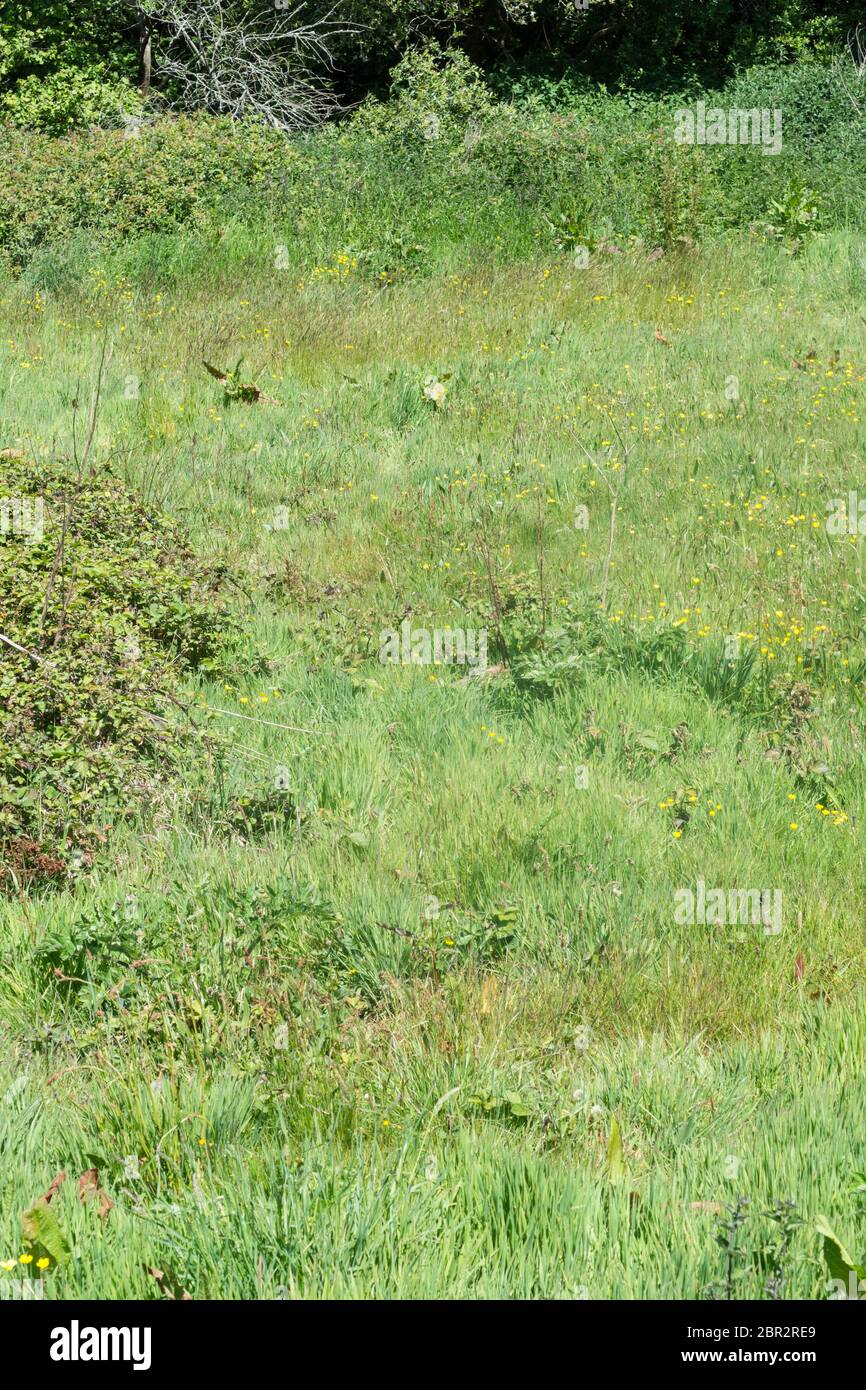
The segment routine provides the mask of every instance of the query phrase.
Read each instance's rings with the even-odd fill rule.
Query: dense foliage
[[[7,449],[0,463],[0,483],[8,522],[10,498],[18,501],[18,525],[4,525],[0,533],[0,629],[5,637],[0,674],[0,704],[3,710],[0,762],[0,891],[67,872],[70,853],[86,857],[104,833],[96,808],[119,815],[156,794],[161,764],[169,763],[184,728],[170,699],[178,675],[191,669],[211,669],[233,628],[219,601],[220,573],[195,561],[183,536],[169,520],[152,511],[107,468],[82,472],[62,461],[31,460]]]
[[[136,75],[135,49],[128,34],[118,25],[110,7],[95,0],[77,0],[73,7],[60,0],[34,0],[33,4],[11,0],[0,10],[0,112],[15,122],[55,132],[96,121],[126,102]]]
[[[335,69],[323,65],[321,80],[333,84],[350,104],[388,86],[389,71],[410,46],[432,41],[460,48],[509,90],[534,82],[545,84],[576,75],[610,84],[665,89],[694,82],[715,84],[748,65],[828,55],[857,26],[859,6],[827,0],[716,0],[697,6],[690,0],[497,0],[354,0],[343,0],[337,11],[352,29],[330,42]],[[139,7],[134,0],[78,0],[74,8],[55,0],[9,0],[0,16],[0,112],[17,123],[57,132],[90,123],[117,123],[119,112],[134,106],[139,78]],[[265,22],[275,14],[270,0],[224,0],[227,11]],[[159,73],[166,36],[153,25],[153,95],[172,95]],[[320,19],[331,6],[310,0],[302,9],[303,18]]]
[[[204,114],[145,122],[138,131],[90,130],[53,138],[9,126],[0,153],[0,262],[16,271],[29,265],[40,289],[86,272],[95,232],[104,246],[148,240],[186,229],[189,243],[208,255],[242,237],[248,257],[299,269],[344,252],[378,283],[435,268],[453,245],[472,241],[485,258],[495,253],[499,234],[523,256],[539,244],[560,250],[635,237],[664,247],[738,226],[796,234],[805,215],[811,232],[860,223],[863,213],[866,101],[856,106],[837,71],[824,64],[754,68],[706,99],[722,106],[782,108],[784,139],[780,154],[766,159],[750,146],[680,146],[672,138],[675,108],[684,98],[620,94],[564,82],[548,90],[528,85],[510,101],[497,100],[482,72],[462,54],[425,51],[409,53],[395,69],[389,100],[369,99],[348,119],[294,141],[254,123],[237,124]]]

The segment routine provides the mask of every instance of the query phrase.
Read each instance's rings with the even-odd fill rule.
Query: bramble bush
[[[150,509],[106,466],[83,474],[63,461],[0,457],[0,496],[17,499],[42,500],[42,533],[16,534],[13,527],[0,531],[0,611],[3,634],[25,652],[3,644],[0,659],[0,890],[62,875],[70,850],[85,856],[105,837],[99,820],[109,805],[121,816],[152,796],[187,733],[170,698],[179,675],[190,670],[210,670],[227,657],[238,630],[221,599],[222,571],[197,561],[176,524]]]
[[[207,211],[240,186],[254,196],[277,176],[280,160],[290,164],[297,151],[274,133],[252,125],[238,132],[227,119],[166,118],[143,127],[137,136],[118,130],[91,130],[52,140],[8,126],[4,131],[0,161],[0,251],[11,266],[24,264],[35,249],[49,240],[60,240],[79,228],[94,229],[108,243],[150,232],[200,226]]]

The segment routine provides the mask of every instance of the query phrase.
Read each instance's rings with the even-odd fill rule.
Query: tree
[[[134,59],[113,15],[108,12],[102,0],[77,0],[73,8],[66,0],[4,0],[0,5],[0,119],[57,133],[98,120],[110,109],[115,108],[134,77]]]
[[[253,118],[279,129],[295,130],[316,125],[340,109],[340,99],[331,86],[334,40],[352,33],[357,27],[340,19],[335,6],[318,17],[307,17],[307,3],[292,4],[292,0],[271,0],[271,4],[245,4],[237,0],[121,0],[126,10],[133,10],[139,47],[139,90],[146,99],[154,79],[166,100],[177,109],[204,110],[238,119]]]

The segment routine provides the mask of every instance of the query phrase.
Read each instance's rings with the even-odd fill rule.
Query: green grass
[[[159,782],[136,818],[116,816],[105,852],[62,891],[3,906],[0,1257],[23,1252],[20,1215],[64,1168],[71,1177],[52,1204],[74,1256],[44,1277],[52,1296],[159,1296],[144,1264],[165,1270],[194,1296],[698,1297],[723,1277],[724,1255],[713,1239],[726,1202],[751,1199],[733,1295],[762,1297],[774,1262],[772,1207],[793,1198],[802,1219],[784,1259],[784,1297],[821,1297],[828,1274],[814,1220],[823,1212],[857,1258],[866,1246],[862,1124],[866,1054],[862,914],[864,541],[826,534],[827,506],[862,480],[866,270],[860,241],[837,232],[795,256],[744,235],[649,263],[641,253],[496,265],[455,262],[447,272],[376,290],[356,266],[329,274],[225,257],[165,283],[94,262],[90,289],[37,296],[28,284],[4,285],[0,444],[34,455],[70,452],[103,341],[108,351],[93,452],[186,526],[198,551],[232,567],[238,620],[269,667],[184,680],[199,734],[180,778]],[[415,628],[486,628],[499,673],[472,680],[457,668],[382,667],[379,634],[409,615]],[[674,894],[702,879],[710,887],[782,890],[783,931],[676,924]],[[281,404],[228,404],[202,359],[228,370],[243,355],[242,375]],[[78,983],[40,947],[66,932],[92,943]],[[107,945],[113,905],[133,897],[136,965]],[[103,1222],[71,1179],[95,1165],[115,1205]],[[610,534],[608,484],[619,491],[605,608],[599,607]],[[448,378],[441,409],[421,393],[427,377]],[[272,813],[276,778],[288,783],[286,815]]]

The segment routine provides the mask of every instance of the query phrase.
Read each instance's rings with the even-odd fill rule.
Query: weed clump
[[[105,813],[120,817],[139,807],[170,768],[179,744],[187,736],[173,688],[181,674],[218,668],[239,635],[221,600],[224,572],[197,560],[177,524],[147,506],[107,465],[83,472],[62,461],[38,461],[9,455],[0,459],[0,497],[5,498],[0,539],[0,840],[0,892],[57,879],[74,853],[86,861],[106,838]]]

